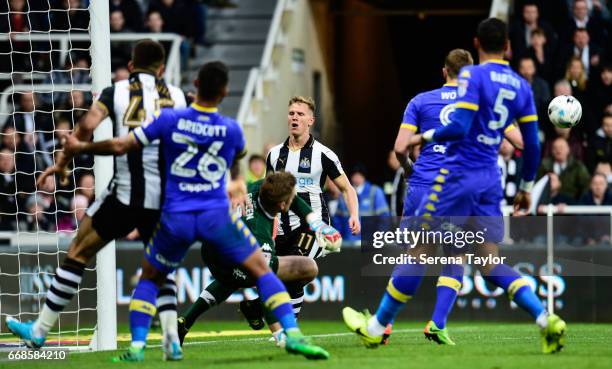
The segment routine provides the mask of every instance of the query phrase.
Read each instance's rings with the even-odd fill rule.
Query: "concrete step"
[[[217,43],[221,42],[232,43],[241,42],[245,43],[250,42],[256,42],[265,43],[271,20],[271,18],[266,19],[212,19],[207,22],[207,31],[206,36],[208,40]]]
[[[258,65],[260,62],[264,47],[264,43],[251,44],[216,44],[210,48],[198,48],[196,52],[196,56],[194,60],[192,60],[192,65],[201,65],[206,62],[218,60],[222,61],[231,68],[238,68],[243,69]]]
[[[277,0],[232,0],[239,6],[235,8],[227,8],[221,9],[209,7],[208,10],[208,19],[221,18],[238,18],[261,17],[271,17],[274,12]]]

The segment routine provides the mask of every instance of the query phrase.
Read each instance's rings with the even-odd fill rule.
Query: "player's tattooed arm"
[[[69,155],[76,155],[80,153],[88,153],[96,155],[113,155],[117,156],[122,155],[130,151],[138,149],[141,147],[134,135],[130,133],[130,134],[108,140],[96,142],[87,142],[79,141],[75,136],[68,136],[64,144],[64,151]]]

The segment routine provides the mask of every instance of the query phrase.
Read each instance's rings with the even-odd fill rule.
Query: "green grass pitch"
[[[341,322],[326,322],[302,321],[302,330],[331,353],[331,359],[327,361],[313,362],[298,356],[289,355],[268,341],[269,335],[220,336],[188,338],[185,347],[185,359],[181,362],[162,362],[159,341],[150,341],[144,363],[111,363],[109,358],[119,352],[79,353],[70,353],[65,361],[44,361],[0,362],[1,368],[34,367],[72,369],[125,367],[153,369],[162,368],[238,368],[242,369],[309,368],[345,368],[362,369],[417,368],[449,368],[456,369],[497,368],[501,369],[520,368],[556,369],[571,368],[612,368],[612,324],[569,324],[567,346],[562,353],[551,355],[540,354],[539,335],[533,324],[451,322],[449,326],[452,337],[457,343],[456,347],[440,346],[426,340],[422,333],[423,323],[396,323],[389,345],[372,350],[365,349],[355,336],[346,331]],[[243,330],[248,327],[242,322],[206,322],[195,325],[191,331]],[[119,329],[124,333],[128,329],[123,326]],[[121,342],[120,346],[125,347],[129,343]]]

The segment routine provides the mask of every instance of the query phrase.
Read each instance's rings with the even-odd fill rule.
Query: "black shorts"
[[[201,256],[204,263],[209,269],[214,278],[226,286],[238,289],[239,288],[248,288],[256,286],[256,280],[247,274],[248,273],[239,266],[233,267],[224,262],[218,254],[214,252],[209,252],[208,248],[210,247],[206,243],[202,243],[201,248]],[[275,274],[277,273],[279,265],[278,257],[273,253],[269,253],[262,250],[264,256],[267,260],[270,267]]]
[[[112,194],[101,197],[93,203],[87,211],[87,215],[92,218],[92,226],[103,240],[109,241],[125,237],[136,228],[139,232],[142,241],[146,245],[152,234],[159,220],[160,214],[160,210],[137,208],[130,207],[122,203]]]
[[[318,244],[315,233],[310,229],[308,225],[302,225],[301,227],[297,228],[288,234],[282,235],[277,235],[275,239],[276,248],[276,252],[278,256],[296,255],[301,256],[305,256],[314,259],[321,255],[322,249]]]

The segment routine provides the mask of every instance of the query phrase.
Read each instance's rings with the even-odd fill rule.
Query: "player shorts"
[[[202,259],[210,271],[213,277],[224,285],[235,288],[247,288],[255,286],[257,280],[253,278],[239,266],[230,266],[216,253],[209,248],[213,247],[207,243],[203,243],[201,249]],[[268,261],[268,264],[274,273],[277,273],[279,264],[278,257],[274,254],[266,251],[262,249],[264,256]]]
[[[428,195],[432,185],[414,184],[408,184],[408,186],[404,203],[402,215],[405,216],[413,216],[418,208],[423,198],[424,198]]]
[[[315,233],[311,230],[307,224],[304,224],[287,234],[281,235],[277,235],[275,239],[276,249],[277,256],[286,256],[291,255],[306,256],[312,259],[315,259],[321,256],[323,249],[318,244]]]
[[[256,240],[244,223],[235,215],[231,215],[228,208],[218,208],[191,212],[162,212],[159,223],[145,249],[145,256],[149,262],[160,271],[169,273],[175,270],[181,263],[189,248],[194,242],[199,241],[207,245],[206,252],[215,254],[218,259],[224,261],[228,267],[234,267],[242,264],[259,246]]]
[[[500,242],[503,238],[504,223],[501,205],[503,194],[500,178],[500,170],[496,168],[491,168],[455,171],[441,168],[439,174],[435,179],[427,196],[423,198],[416,212],[417,217],[431,217],[434,221],[442,219],[450,219],[452,225],[467,230],[484,232],[484,240],[491,242]]]
[[[109,241],[127,236],[133,229],[138,229],[141,238],[146,245],[151,236],[155,227],[159,220],[160,214],[160,210],[129,207],[122,203],[111,193],[107,192],[98,198],[87,210],[87,214],[92,220],[92,226],[101,238],[106,241]]]

